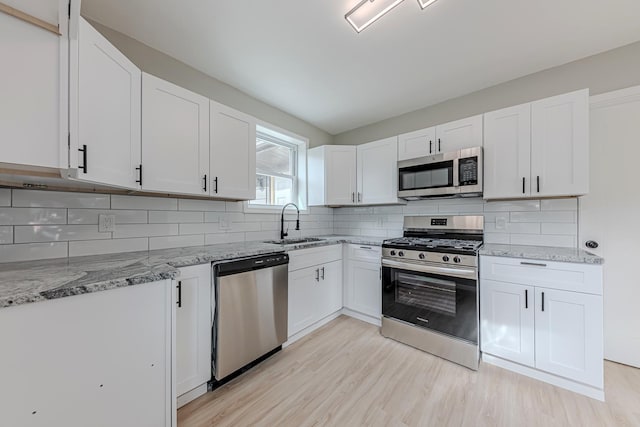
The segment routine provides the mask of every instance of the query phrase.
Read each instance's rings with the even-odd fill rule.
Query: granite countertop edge
[[[600,265],[604,264],[604,258],[598,256],[582,249],[572,248],[537,246],[514,245],[502,244],[484,244],[479,251],[480,256],[489,256],[506,257],[559,262],[576,263],[583,264]]]
[[[131,286],[179,277],[179,268],[259,255],[286,252],[302,249],[345,243],[380,246],[384,238],[378,237],[330,235],[328,236],[313,236],[324,240],[320,241],[285,245],[265,243],[260,241],[244,242],[137,252],[99,255],[58,259],[0,264],[0,309],[37,302]]]

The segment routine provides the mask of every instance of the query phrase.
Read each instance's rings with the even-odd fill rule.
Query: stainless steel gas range
[[[384,241],[382,247],[382,335],[444,358],[477,371],[479,362],[478,337],[478,250],[483,242],[483,216],[411,216],[404,218],[404,237]]]

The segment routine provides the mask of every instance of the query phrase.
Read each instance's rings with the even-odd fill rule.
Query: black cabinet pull
[[[214,190],[214,191],[217,195],[218,191],[218,178],[217,175],[214,179],[214,185],[215,183]]]
[[[541,311],[545,312],[545,299],[544,292],[542,292],[541,297]]]
[[[429,152],[431,155],[432,151],[432,147],[433,143],[430,139],[429,146]]]
[[[207,192],[207,174],[205,174],[203,180],[204,184],[203,191]]]
[[[319,282],[320,276],[320,272],[319,274],[320,269],[319,268],[315,270],[316,274],[315,280],[318,282]]]
[[[443,151],[441,149],[441,140],[442,139],[438,138],[438,150],[439,152]]]
[[[85,143],[82,147],[84,148],[79,148],[78,151],[83,153],[83,164],[81,167],[79,164],[79,169],[82,169],[85,174],[87,173],[87,146]]]
[[[355,203],[355,192],[352,192],[352,202]]]
[[[524,176],[522,179],[522,193],[525,194],[525,182],[526,178]]]
[[[540,178],[541,177],[537,176],[537,191],[539,194],[540,190]]]
[[[182,304],[182,283],[183,282],[179,281],[178,282],[177,288],[178,292],[177,304],[178,308],[181,308]]]
[[[321,270],[321,279],[324,280],[325,280],[325,267],[322,267]]]
[[[141,184],[139,185],[142,186],[142,164],[140,164],[139,167],[134,168],[138,171],[139,171],[139,179],[134,182]]]
[[[525,289],[525,309],[528,309],[528,290]]]

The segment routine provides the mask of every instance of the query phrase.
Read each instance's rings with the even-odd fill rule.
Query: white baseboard
[[[538,380],[581,394],[600,401],[605,401],[604,390],[598,389],[594,387],[579,383],[525,366],[509,361],[484,353],[482,353],[482,361]]]
[[[378,318],[352,310],[348,308],[344,307],[342,310],[342,314],[355,318],[380,327],[381,325],[381,319],[379,316]]]
[[[203,395],[207,392],[207,383],[205,383],[177,397],[177,408],[179,408],[194,400],[199,397]]]
[[[319,328],[325,325],[338,317],[342,314],[342,309],[322,319],[302,330],[290,337],[288,339],[281,347],[285,348],[307,335]]]

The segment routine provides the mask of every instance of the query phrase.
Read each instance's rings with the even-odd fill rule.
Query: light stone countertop
[[[0,263],[0,309],[25,304],[76,295],[101,291],[167,279],[173,279],[179,275],[178,268],[238,258],[274,253],[286,252],[298,249],[344,243],[380,246],[384,238],[379,237],[345,236],[316,236],[323,241],[286,245],[270,244],[258,241],[233,243],[150,251],[136,252],[36,261]]]
[[[591,264],[603,264],[605,259],[582,249],[554,247],[515,245],[501,244],[484,244],[479,251],[480,255],[530,259],[537,260],[574,263]]]

